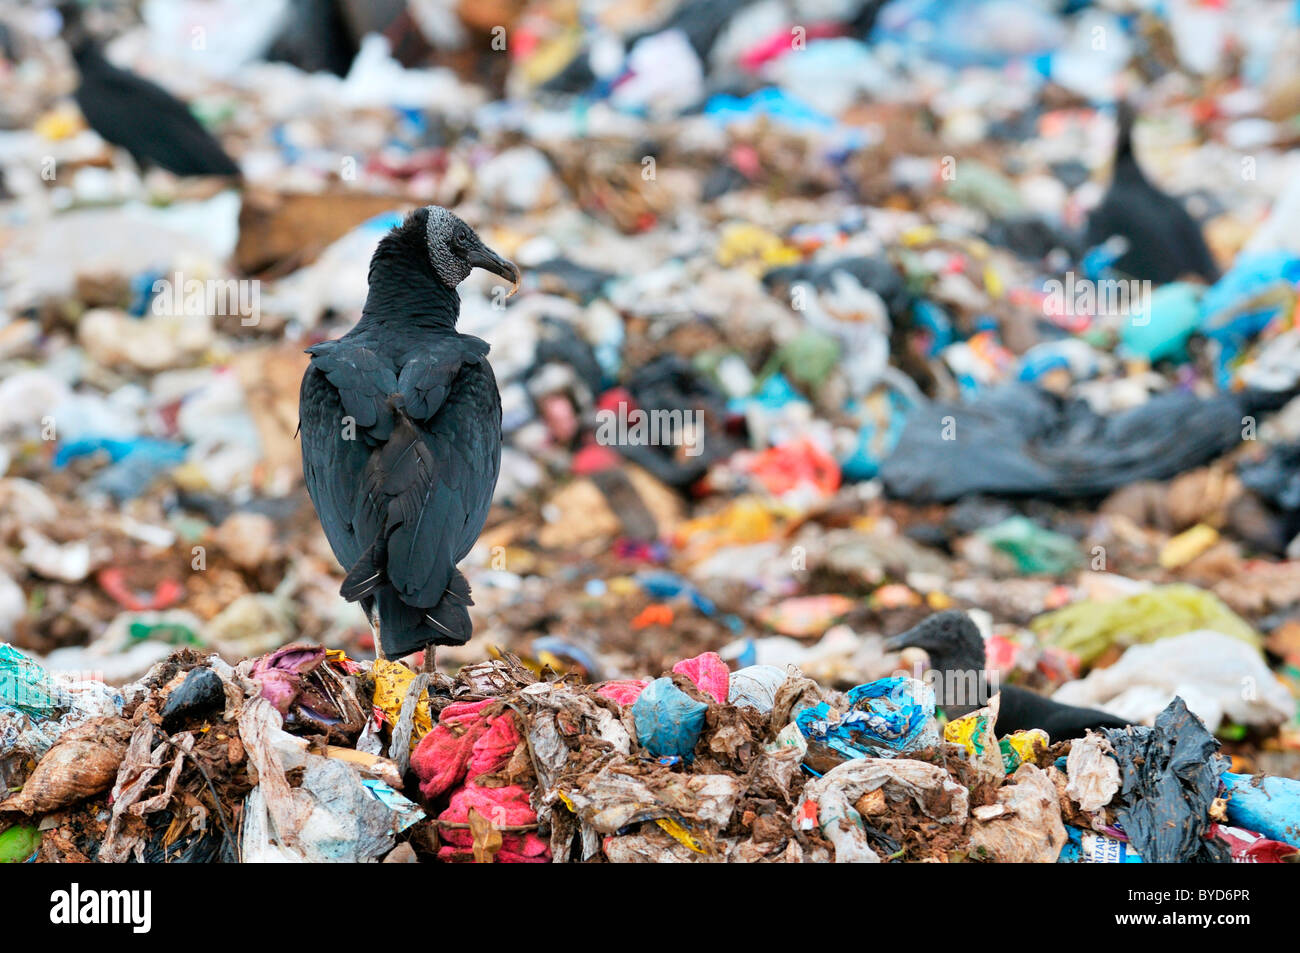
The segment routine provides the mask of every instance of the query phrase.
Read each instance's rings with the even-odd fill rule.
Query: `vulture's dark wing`
[[[371,350],[341,341],[330,341],[307,349],[313,360],[305,373],[300,392],[300,424],[305,482],[327,538],[342,566],[349,569],[372,541],[358,538],[354,525],[354,515],[367,464],[377,445],[392,434],[392,416],[385,399],[396,390],[396,375]]]
[[[116,68],[101,58],[86,68],[75,98],[89,124],[105,139],[128,150],[139,159],[146,159],[178,175],[237,175],[239,170],[217,141],[192,114],[186,104],[155,84],[135,74]]]
[[[353,561],[346,561],[328,526],[337,516],[327,517],[319,501],[316,506],[337,554],[350,572],[345,588],[347,598],[358,599],[386,580],[406,604],[424,608],[436,607],[452,579],[456,564],[471,549],[486,518],[501,461],[500,400],[484,342],[463,335],[438,337],[405,356],[397,378],[385,375],[371,352],[343,342],[313,358],[313,365],[338,392],[343,412],[352,412],[369,447],[358,471],[354,457],[346,465],[352,484],[336,483],[334,504],[353,503],[338,522],[346,526],[354,548],[347,550]],[[307,419],[303,412],[304,460],[308,453]],[[331,502],[329,493],[320,493],[321,501]]]

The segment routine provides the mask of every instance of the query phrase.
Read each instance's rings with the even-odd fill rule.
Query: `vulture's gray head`
[[[517,288],[520,276],[518,269],[513,263],[491,250],[463,220],[443,207],[431,205],[426,208],[425,234],[429,258],[435,273],[446,287],[453,290],[465,279],[474,268],[482,268],[512,283],[512,292]]]

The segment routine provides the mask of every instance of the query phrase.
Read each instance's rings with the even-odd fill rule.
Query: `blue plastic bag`
[[[935,704],[934,693],[930,686],[916,679],[904,677],[879,679],[849,690],[850,711],[833,716],[829,705],[824,702],[797,713],[796,722],[806,738],[823,744],[848,758],[893,757],[937,745],[939,741],[937,724],[934,719]]]
[[[1256,777],[1225,772],[1222,776],[1224,791],[1229,797],[1227,804],[1227,817],[1232,824],[1263,835],[1267,838],[1300,847],[1300,781],[1274,776]]]
[[[633,706],[632,712],[639,743],[654,757],[677,756],[689,761],[693,760],[693,750],[704,727],[707,704],[696,701],[675,686],[670,678],[660,677],[644,689]]]

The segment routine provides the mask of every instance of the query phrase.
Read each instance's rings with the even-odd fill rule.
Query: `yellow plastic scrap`
[[[954,605],[952,598],[942,591],[935,590],[926,594],[925,599],[927,606],[934,611],[940,611],[950,608]]]
[[[575,29],[566,31],[540,44],[530,57],[524,60],[522,66],[522,74],[528,83],[535,86],[545,82],[559,73],[580,51],[583,40],[581,32]]]
[[[1014,732],[1002,738],[1000,744],[1009,746],[1016,754],[1021,762],[1032,762],[1036,760],[1036,750],[1050,747],[1050,738],[1044,730],[1037,728]]]
[[[628,596],[640,591],[640,585],[634,578],[627,576],[618,576],[610,578],[606,582],[608,591],[619,596]]]
[[[925,225],[910,229],[902,234],[901,239],[904,245],[913,247],[930,243],[938,238],[939,232],[935,226]]]
[[[1198,524],[1170,539],[1162,549],[1159,558],[1159,563],[1163,568],[1171,569],[1183,566],[1200,556],[1220,540],[1218,531],[1205,524]]]
[[[760,272],[769,268],[798,263],[803,257],[798,249],[788,245],[777,235],[758,226],[748,223],[733,223],[723,229],[716,251],[716,258],[719,264],[725,267],[742,264],[762,266],[756,269]]]
[[[1005,287],[999,273],[991,266],[986,266],[983,277],[986,292],[991,298],[998,299],[1003,297]]]
[[[775,501],[770,501],[750,494],[739,498],[717,513],[696,518],[680,525],[674,532],[674,541],[686,550],[686,558],[690,561],[701,559],[724,546],[762,542],[784,533],[789,523],[797,515],[796,511]]]
[[[51,141],[58,141],[68,139],[80,132],[85,126],[80,113],[75,107],[60,107],[47,112],[39,117],[33,127],[34,131],[43,138]]]
[[[391,725],[396,725],[400,718],[402,706],[411,683],[416,676],[415,672],[401,663],[377,658],[372,671],[376,680],[373,705],[383,711]],[[414,718],[411,745],[413,750],[418,741],[432,729],[428,695],[426,691],[421,694]]]
[[[1005,773],[1005,760],[993,729],[996,717],[991,708],[983,708],[949,722],[944,727],[944,741],[964,747],[970,756],[970,761],[980,773],[990,779],[1000,779]]]
[[[1147,643],[1201,629],[1210,629],[1244,641],[1257,648],[1263,643],[1260,634],[1213,594],[1188,584],[1171,584],[1110,601],[1082,601],[1039,616],[1030,622],[1030,628],[1047,643],[1072,652],[1087,667],[1114,644],[1124,648],[1134,644]]]
[[[675,820],[662,818],[656,820],[656,824],[676,840],[695,852],[700,853],[707,853],[706,848],[685,827]]]
[[[989,719],[987,714],[976,712],[948,722],[944,729],[944,740],[949,743],[961,745],[975,758],[979,758],[987,748],[987,737],[989,730]]]

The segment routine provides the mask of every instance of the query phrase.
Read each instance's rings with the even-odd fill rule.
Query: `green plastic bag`
[[[1217,631],[1246,642],[1259,649],[1262,640],[1257,632],[1213,594],[1188,584],[1171,584],[1108,602],[1083,601],[1040,616],[1030,623],[1030,628],[1047,642],[1076,654],[1084,665],[1089,665],[1113,644],[1125,648],[1133,644],[1148,643],[1202,629]]]
[[[15,708],[31,717],[41,719],[49,717],[67,705],[59,691],[44,668],[7,643],[0,643],[0,707]]]
[[[35,826],[14,826],[0,833],[0,863],[21,863],[27,861],[38,849],[41,837],[40,831]]]

